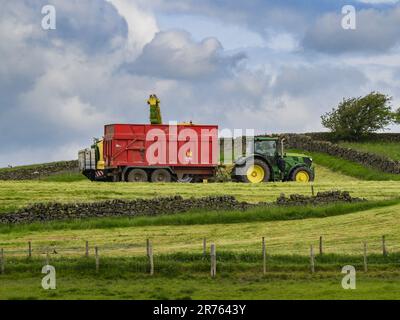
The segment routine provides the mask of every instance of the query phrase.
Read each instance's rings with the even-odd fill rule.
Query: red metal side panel
[[[104,156],[107,167],[130,166],[141,166],[204,167],[216,167],[218,160],[218,127],[211,125],[180,125],[176,126],[162,125],[123,124],[105,125],[104,148]]]

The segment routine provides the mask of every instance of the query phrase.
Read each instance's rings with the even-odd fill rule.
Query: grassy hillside
[[[71,230],[106,229],[110,228],[131,227],[158,226],[200,225],[211,224],[221,224],[264,221],[278,221],[297,220],[328,217],[364,211],[375,208],[375,209],[400,204],[400,199],[394,199],[392,200],[359,202],[349,203],[337,203],[315,206],[261,206],[243,211],[236,210],[234,211],[215,211],[199,210],[176,214],[168,214],[151,216],[121,217],[86,218],[79,220],[50,221],[46,222],[36,222],[27,224],[7,225],[0,225],[0,233],[22,233],[30,231]]]
[[[111,256],[142,255],[145,251],[145,238],[151,238],[154,244],[154,250],[156,254],[167,254],[176,252],[193,253],[202,253],[202,240],[205,236],[210,241],[215,242],[220,250],[235,252],[259,252],[260,248],[261,237],[265,236],[267,240],[268,252],[272,254],[291,254],[308,255],[310,243],[318,246],[319,235],[324,235],[326,252],[340,254],[360,254],[362,250],[362,241],[367,240],[369,244],[369,251],[376,253],[381,251],[381,236],[386,235],[389,252],[400,251],[400,225],[392,222],[400,220],[400,203],[391,206],[379,207],[343,215],[320,218],[310,218],[301,220],[261,221],[234,223],[221,223],[198,225],[144,225],[132,226],[128,223],[124,225],[110,225],[99,228],[90,228],[90,224],[86,230],[66,228],[59,230],[42,230],[20,229],[16,228],[16,232],[1,232],[0,237],[0,242],[5,251],[17,255],[26,255],[27,241],[33,241],[35,254],[43,253],[47,247],[55,247],[61,256],[81,256],[84,251],[84,244],[87,239],[92,246],[97,245],[101,248],[102,255]]]
[[[393,174],[385,173],[375,169],[367,167],[357,163],[323,153],[315,152],[306,152],[306,154],[311,155],[315,163],[336,173],[340,173],[345,177],[351,177],[362,180],[373,181],[400,181],[400,174]],[[299,152],[301,151],[295,150],[293,150]]]
[[[398,299],[400,277],[397,264],[400,257],[400,225],[394,222],[400,220],[400,206],[399,199],[400,181],[365,181],[343,174],[347,169],[354,175],[354,168],[344,165],[345,170],[335,167],[336,159],[319,166],[326,158],[313,156],[317,163],[316,170],[315,192],[338,189],[350,191],[353,196],[369,198],[372,202],[314,207],[265,209],[259,208],[244,212],[193,212],[169,216],[153,217],[88,219],[81,221],[60,222],[26,225],[0,226],[0,247],[4,248],[6,259],[6,273],[0,276],[0,299],[243,299]],[[297,193],[310,195],[310,184],[292,183],[273,183],[254,185],[235,183],[181,184],[164,184],[96,183],[81,179],[78,175],[51,177],[53,181],[1,181],[0,186],[0,214],[34,202],[62,201],[66,202],[145,198],[180,194],[184,197],[215,195],[232,195],[241,200],[253,202],[275,200],[281,193],[290,194]],[[40,272],[46,251],[50,251],[50,263],[57,268],[57,291],[41,290],[40,283],[43,276]],[[209,277],[209,260],[202,257],[202,239],[207,238],[207,251],[211,242],[217,245],[218,272],[216,280]],[[357,290],[342,290],[340,267],[352,263],[357,269]],[[317,273],[312,276],[309,271],[309,252],[311,243],[317,249],[321,234],[324,239],[324,255],[316,258]],[[155,256],[155,277],[147,276],[146,238],[152,239]],[[368,241],[369,273],[362,272],[362,241]],[[261,237],[266,237],[268,272],[262,275]],[[98,246],[100,253],[100,273],[94,274],[93,246]],[[389,256],[385,258],[381,255],[381,236],[385,234]],[[28,240],[33,242],[33,260],[26,259]],[[85,241],[89,241],[91,258],[84,258]]]
[[[71,202],[79,201],[83,202],[110,199],[125,199],[146,198],[175,195],[181,195],[186,198],[194,196],[199,197],[211,195],[231,195],[242,201],[256,202],[263,201],[273,201],[282,193],[287,195],[296,193],[310,195],[311,191],[311,184],[307,184],[293,182],[283,183],[282,182],[252,185],[240,183],[181,184],[175,183],[158,184],[148,183],[141,184],[129,183],[95,183],[88,181],[82,181],[73,183],[59,182],[29,181],[5,181],[0,183],[0,212],[8,212],[33,202],[48,202],[52,201]],[[344,178],[314,183],[316,192],[337,189],[349,191],[353,196],[366,198],[370,200],[380,200],[399,197],[400,181],[361,181]]]
[[[8,167],[0,168],[0,172],[12,171],[25,170],[37,170],[39,171],[44,168],[50,166],[62,166],[66,164],[67,162],[71,162],[69,161],[57,161],[55,162],[44,163],[38,164],[32,164],[28,165],[14,166],[10,168]]]
[[[400,203],[339,216],[283,221],[246,222],[230,224],[189,225],[169,226],[130,226],[80,230],[26,230],[15,227],[17,232],[0,233],[0,242],[5,251],[6,259],[6,273],[1,276],[0,299],[250,299],[398,299],[400,287],[398,267],[400,244],[400,226],[392,222],[400,219]],[[40,289],[40,283],[43,276],[40,272],[47,249],[50,253],[50,263],[57,269],[57,290],[48,291]],[[207,237],[208,251],[211,241],[217,245],[217,278],[211,279],[209,275],[209,258],[202,257],[202,240]],[[343,290],[341,286],[341,267],[350,264],[357,268],[357,290]],[[310,274],[308,254],[312,243],[317,250],[319,235],[324,236],[324,256],[316,255],[316,274]],[[145,241],[150,238],[154,247],[155,277],[149,277]],[[267,257],[267,275],[262,275],[261,237],[266,237]],[[363,272],[362,241],[368,241],[368,273]],[[100,272],[96,274],[92,248],[96,245],[100,249]],[[384,258],[381,253],[381,237],[384,233],[386,238],[389,255]],[[33,242],[33,259],[26,259],[28,240]],[[90,245],[90,258],[83,258],[86,239]]]
[[[400,160],[400,142],[376,142],[370,141],[372,142],[343,142],[339,143],[339,145],[361,151],[368,152],[380,155],[386,156],[394,160]]]

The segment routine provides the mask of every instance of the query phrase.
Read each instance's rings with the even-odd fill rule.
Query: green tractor
[[[248,183],[259,183],[273,181],[286,181],[309,182],[314,180],[314,169],[312,163],[312,158],[303,154],[289,153],[284,153],[284,139],[265,136],[256,136],[251,143],[246,145],[246,156],[241,156],[235,161],[232,176],[232,180]]]

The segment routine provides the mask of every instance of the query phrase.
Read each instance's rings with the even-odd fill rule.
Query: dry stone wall
[[[400,161],[396,161],[384,156],[366,152],[358,151],[350,148],[342,147],[328,141],[318,141],[307,135],[299,134],[285,134],[284,136],[286,140],[286,147],[291,148],[304,150],[312,152],[320,152],[328,154],[332,156],[338,157],[364,165],[387,173],[396,174],[400,174]]]
[[[40,203],[29,206],[12,213],[0,214],[0,224],[11,224],[41,222],[59,220],[67,220],[100,217],[108,217],[125,216],[129,217],[140,216],[152,216],[179,213],[202,209],[211,211],[232,210],[246,210],[253,207],[258,206],[293,205],[304,205],[308,204],[315,205],[337,202],[349,202],[360,201],[361,199],[353,198],[346,192],[334,191],[329,192],[319,193],[315,196],[292,195],[287,198],[283,195],[278,198],[276,202],[255,204],[237,201],[234,196],[212,196],[200,198],[193,198],[185,199],[180,196],[167,197],[150,199],[124,200],[113,200],[90,203]]]
[[[41,177],[48,176],[61,173],[70,172],[78,172],[78,160],[70,161],[57,162],[45,164],[29,167],[23,167],[9,168],[0,170],[0,180],[31,180],[40,179]]]

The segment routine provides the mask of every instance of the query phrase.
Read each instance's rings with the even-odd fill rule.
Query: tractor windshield
[[[267,156],[275,156],[277,148],[276,143],[276,141],[266,140],[264,141],[256,141],[255,144],[255,153],[261,154]]]

